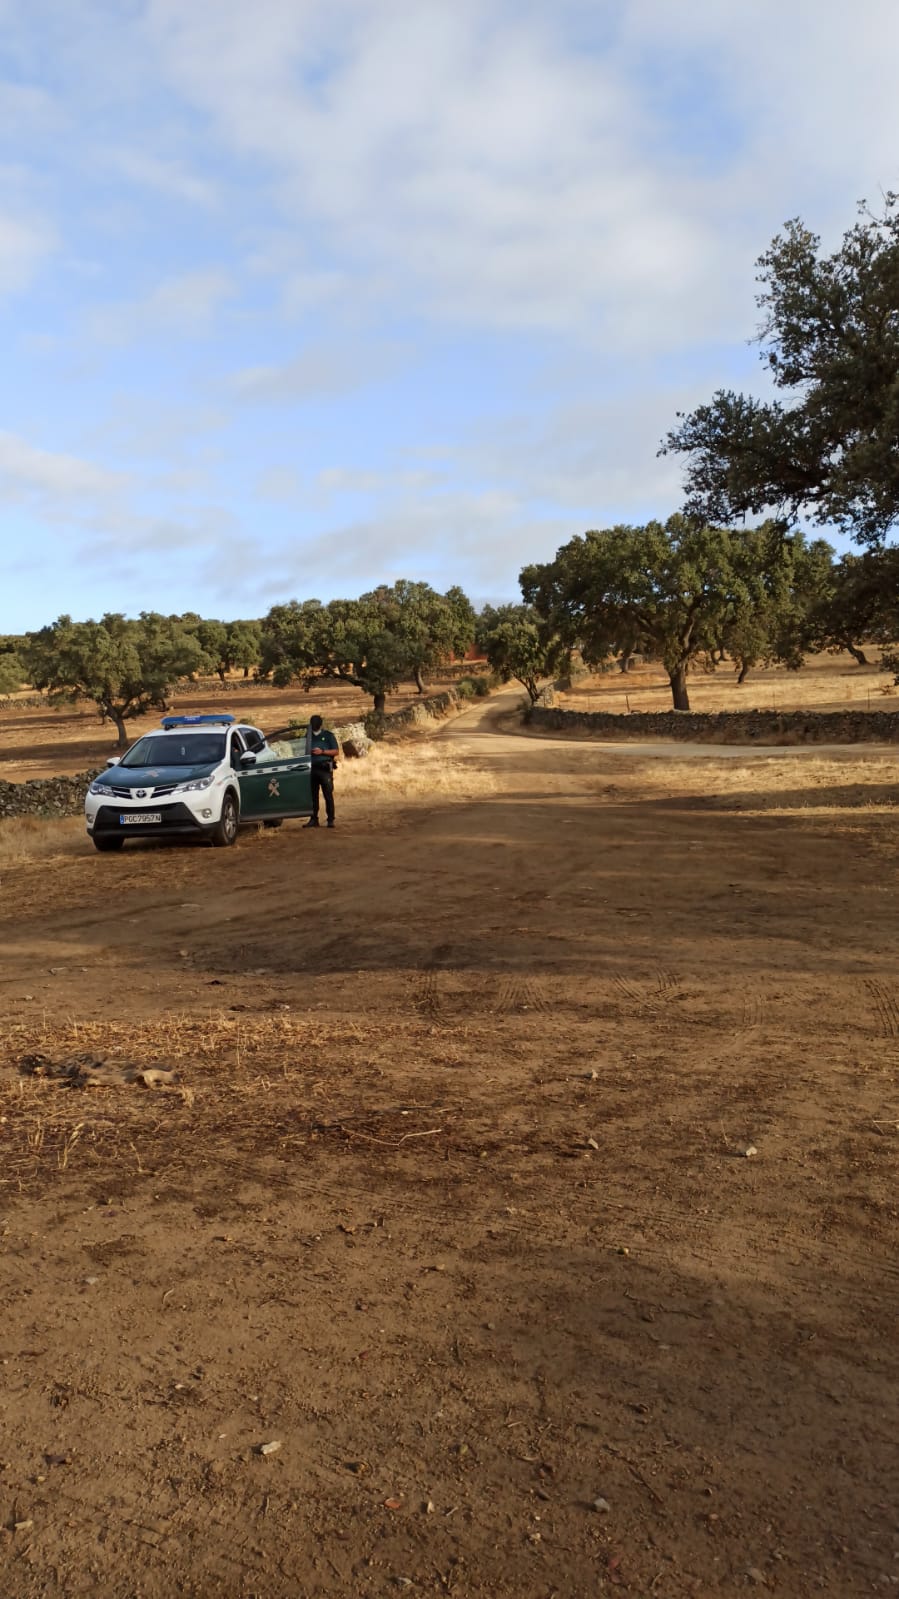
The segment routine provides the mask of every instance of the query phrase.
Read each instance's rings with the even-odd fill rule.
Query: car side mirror
[[[240,758],[240,766],[246,768],[254,766],[257,759],[256,754],[248,751],[243,753]]]
[[[120,764],[121,758],[122,757],[116,756],[107,759],[105,764],[107,768],[110,768]]]

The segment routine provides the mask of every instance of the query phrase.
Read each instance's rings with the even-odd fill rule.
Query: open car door
[[[311,759],[306,753],[306,733],[294,727],[280,730],[266,736],[265,745],[255,751],[255,762],[240,766],[241,820],[271,821],[294,817],[306,817],[312,815],[311,776]]]

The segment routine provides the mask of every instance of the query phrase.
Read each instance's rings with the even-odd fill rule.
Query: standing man
[[[337,740],[333,733],[323,728],[321,716],[316,714],[310,719],[307,737],[307,750],[311,757],[311,781],[313,814],[306,827],[319,827],[319,815],[320,795],[324,796],[328,829],[334,828],[335,822],[334,795],[333,791],[334,773],[339,752]]]

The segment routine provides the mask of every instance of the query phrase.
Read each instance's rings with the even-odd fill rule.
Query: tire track
[[[445,1010],[439,974],[448,966],[454,947],[448,942],[435,946],[430,959],[422,969],[413,1000],[414,1008],[421,1014],[433,1020],[439,1019]]]
[[[680,980],[675,973],[666,968],[659,968],[650,979],[630,979],[619,975],[614,978],[614,986],[631,1004],[639,1013],[661,1016],[671,1003],[681,997],[682,991]]]
[[[501,977],[493,1008],[494,1013],[503,1015],[528,1010],[543,1014],[549,1013],[553,1007],[543,991],[538,981],[531,977],[519,974],[509,973]]]
[[[884,984],[872,979],[867,979],[865,985],[871,1000],[878,1029],[884,1038],[891,1039],[899,1038],[899,1006],[893,993]]]

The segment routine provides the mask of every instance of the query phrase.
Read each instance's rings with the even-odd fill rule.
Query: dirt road
[[[333,836],[288,826],[225,851],[151,848],[26,865],[0,882],[7,1062],[0,1070],[4,1426],[0,1486],[0,1593],[6,1599],[337,1596],[423,1592],[476,1599],[579,1599],[616,1591],[662,1599],[766,1589],[798,1598],[888,1592],[899,1576],[896,1376],[899,990],[895,976],[897,853],[891,770],[875,752],[788,762],[746,756],[675,762],[496,731],[491,706],[449,726],[439,738],[462,794],[390,807],[351,793]],[[177,1069],[173,1087],[77,1087],[51,1075],[72,1059]]]

